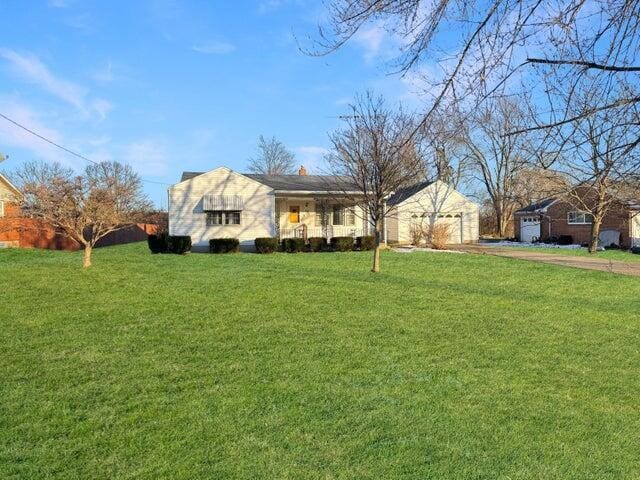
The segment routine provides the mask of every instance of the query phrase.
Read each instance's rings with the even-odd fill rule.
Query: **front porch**
[[[302,238],[323,237],[328,240],[333,237],[346,236],[356,237],[370,234],[372,229],[367,219],[364,209],[351,199],[315,196],[300,196],[275,197],[275,220],[277,236],[280,240],[288,238]]]

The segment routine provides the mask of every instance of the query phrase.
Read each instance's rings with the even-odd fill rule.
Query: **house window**
[[[584,225],[591,224],[593,220],[593,216],[589,213],[578,211],[568,211],[567,223],[577,225]]]
[[[300,223],[300,207],[298,206],[290,206],[289,211],[289,223]]]
[[[352,208],[346,208],[345,211],[345,225],[350,226],[354,226],[355,224],[356,219],[355,214],[355,210]]]
[[[227,225],[239,225],[241,221],[240,211],[207,211],[206,214],[206,226]]]
[[[332,224],[335,225],[343,225],[344,223],[344,209],[340,206],[337,205],[333,207],[333,219]]]

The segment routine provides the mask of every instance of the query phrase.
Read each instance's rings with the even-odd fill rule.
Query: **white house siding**
[[[239,238],[242,249],[253,249],[255,237],[275,236],[275,204],[273,190],[269,187],[232,171],[224,166],[174,185],[169,190],[169,234],[174,235],[190,235],[195,250],[207,250],[210,238]],[[206,226],[206,214],[203,210],[203,195],[237,195],[243,198],[243,207],[240,225],[226,225]]]
[[[445,183],[437,181],[397,205],[392,213],[395,218],[389,222],[389,239],[403,244],[411,242],[410,228],[413,223],[424,221],[439,222],[450,224],[456,222],[455,229],[452,224],[451,232],[457,232],[451,235],[450,243],[470,243],[477,242],[479,238],[479,206]],[[438,215],[451,217],[448,218],[439,218]],[[422,214],[429,215],[423,220]],[[461,220],[460,230],[457,228]],[[455,217],[460,214],[461,218]],[[417,219],[412,216],[417,215]]]

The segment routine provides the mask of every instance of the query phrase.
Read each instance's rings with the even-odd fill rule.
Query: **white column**
[[[386,247],[387,243],[387,209],[386,200],[383,205],[383,242]]]

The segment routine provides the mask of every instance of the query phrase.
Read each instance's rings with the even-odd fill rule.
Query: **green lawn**
[[[481,255],[436,253],[383,253],[381,275],[369,274],[369,253],[151,256],[141,244],[98,249],[94,254],[94,268],[82,271],[80,253],[0,250],[0,478],[82,479],[357,478],[472,479],[615,479],[640,477],[640,282],[637,278]]]
[[[618,260],[626,262],[640,262],[640,255],[631,253],[630,251],[624,250],[616,250],[614,249],[597,252],[594,255],[589,253],[587,248],[570,249],[554,248],[519,247],[505,247],[520,250],[535,252],[575,256],[582,256],[596,258],[601,258],[613,260]]]

